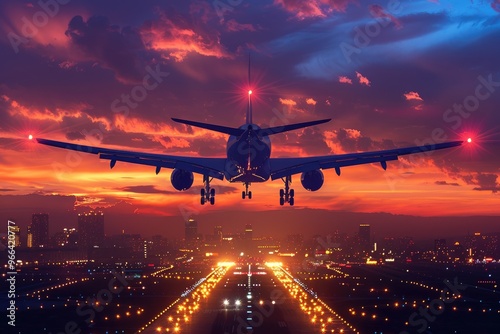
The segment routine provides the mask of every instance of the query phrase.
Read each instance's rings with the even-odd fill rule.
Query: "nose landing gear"
[[[248,190],[250,184],[249,182],[245,182],[245,191],[242,191],[242,199],[244,199],[248,197],[248,199],[252,199],[252,192]]]

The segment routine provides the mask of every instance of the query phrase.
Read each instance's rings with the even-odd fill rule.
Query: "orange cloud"
[[[371,84],[370,80],[366,77],[361,74],[362,73],[356,72],[356,75],[358,79],[360,84],[368,86],[372,85]]]
[[[340,83],[351,84],[352,84],[352,80],[349,78],[345,76],[339,76],[339,78],[338,78]]]
[[[230,58],[230,56],[219,41],[218,35],[206,33],[203,35],[186,26],[182,26],[175,23],[162,13],[159,20],[151,23],[147,26],[143,27],[140,32],[143,41],[147,48],[160,52],[167,58],[171,58],[177,61],[183,61],[189,53],[195,53],[206,56],[211,56],[219,58]]]
[[[297,19],[302,20],[308,18],[320,18],[325,17],[329,14],[333,12],[344,12],[346,9],[349,3],[354,2],[351,0],[311,0],[307,1],[299,0],[275,0],[274,4],[279,6],[288,12],[293,14]]]
[[[280,103],[284,105],[293,106],[297,105],[297,102],[293,101],[295,100],[289,99],[285,99],[279,98]]]
[[[423,100],[420,96],[418,92],[411,91],[409,92],[404,94],[404,96],[408,101],[411,100],[423,101]]]
[[[307,100],[306,98],[306,103],[310,105],[316,105],[317,101],[312,98],[308,98]]]

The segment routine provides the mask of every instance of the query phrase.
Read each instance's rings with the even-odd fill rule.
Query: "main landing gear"
[[[252,199],[252,192],[248,190],[250,183],[248,182],[243,183],[245,184],[245,191],[242,191],[242,199],[246,199],[244,198],[248,197],[248,199]]]
[[[285,184],[285,189],[280,189],[280,204],[282,207],[285,203],[289,203],[291,207],[292,206],[294,205],[294,189],[290,189],[289,185],[292,181],[291,179],[291,175],[282,178],[282,179]]]
[[[212,205],[214,205],[215,201],[215,190],[214,188],[210,188],[210,182],[211,182],[213,178],[211,178],[207,175],[203,175],[204,188],[202,188],[200,192],[201,196],[201,205],[203,205],[207,202],[208,202]]]

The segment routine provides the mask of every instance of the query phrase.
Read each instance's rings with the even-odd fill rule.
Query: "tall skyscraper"
[[[223,234],[222,227],[223,226],[218,225],[214,227],[214,239],[218,241],[222,241]]]
[[[49,243],[49,219],[48,214],[32,214],[32,223],[28,226],[28,230],[27,247],[48,247]]]
[[[359,227],[359,237],[361,249],[364,251],[369,251],[371,248],[371,242],[370,244],[371,239],[371,235],[370,224],[360,224]]]
[[[253,232],[252,225],[250,224],[246,224],[245,227],[244,239],[248,240],[252,240],[253,236]]]
[[[19,226],[15,225],[17,226],[9,226],[9,231],[14,233],[15,239],[14,243],[15,247],[19,247],[21,246],[20,237],[20,230]]]
[[[194,219],[190,219],[186,222],[185,223],[185,240],[188,242],[197,240],[198,236],[198,228],[197,223]]]
[[[82,214],[78,214],[78,243],[79,247],[90,248],[96,246],[101,246],[104,240],[104,214],[101,212],[94,212],[93,211],[86,213]]]

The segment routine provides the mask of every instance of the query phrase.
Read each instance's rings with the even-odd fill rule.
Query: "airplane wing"
[[[110,167],[113,168],[117,161],[152,166],[156,167],[156,175],[160,172],[161,168],[177,168],[196,173],[209,176],[218,179],[223,180],[224,176],[225,158],[211,158],[187,157],[128,151],[103,148],[75,144],[39,138],[36,138],[36,141],[41,144],[85,153],[96,154],[102,159],[110,160]]]
[[[340,175],[340,169],[343,167],[379,162],[384,170],[387,168],[387,161],[398,160],[398,156],[419,153],[423,153],[436,150],[454,147],[462,145],[463,141],[455,141],[429,145],[419,146],[386,150],[379,151],[334,155],[310,157],[296,158],[270,158],[271,170],[271,179],[274,180],[295,174],[314,170],[335,168],[337,174]]]

